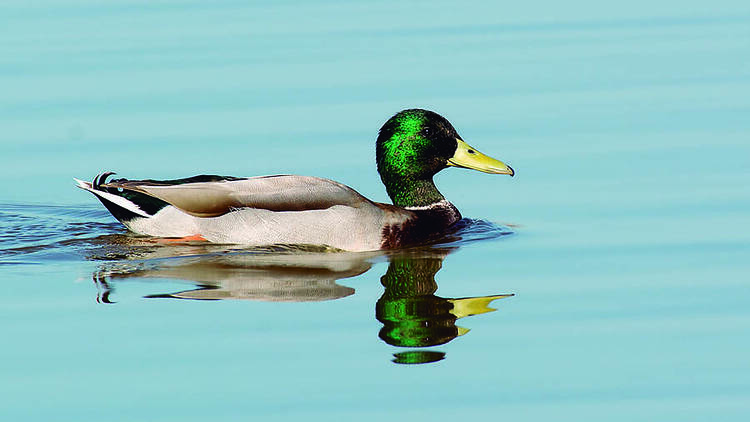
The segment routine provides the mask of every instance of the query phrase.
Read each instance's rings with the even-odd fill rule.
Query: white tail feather
[[[85,190],[88,190],[93,187],[92,186],[90,182],[83,181],[76,178],[73,179],[77,182],[77,187],[81,188]]]

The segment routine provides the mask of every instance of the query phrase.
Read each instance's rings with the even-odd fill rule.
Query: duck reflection
[[[232,253],[223,255],[207,255],[134,263],[120,262],[102,266],[94,275],[94,280],[99,289],[98,302],[112,303],[111,296],[114,289],[113,281],[128,279],[165,279],[187,281],[197,288],[170,293],[150,295],[145,297],[204,300],[217,300],[232,299],[274,302],[302,302],[334,300],[354,294],[353,288],[337,284],[336,280],[358,276],[369,270],[372,265],[368,260],[368,255],[358,254],[300,253]]]
[[[385,259],[389,262],[387,270],[380,280],[385,290],[374,306],[376,319],[383,324],[378,336],[389,345],[412,349],[394,354],[393,363],[410,364],[435,362],[445,358],[445,352],[419,349],[443,345],[470,331],[456,324],[460,318],[495,311],[488,305],[495,300],[513,295],[505,294],[459,298],[445,298],[436,295],[438,287],[435,277],[446,257],[457,247],[431,247],[391,253],[387,255],[355,253],[256,251],[216,251],[196,256],[148,259],[141,249],[137,257],[138,261],[116,261],[103,264],[93,277],[99,289],[97,300],[104,303],[112,303],[112,294],[117,283],[129,279],[165,279],[189,282],[194,288],[168,293],[150,295],[145,297],[202,300],[222,300],[231,299],[282,302],[326,301],[342,298],[354,294],[354,289],[337,283],[337,281],[358,276],[370,270],[374,262]]]
[[[434,295],[438,288],[435,278],[436,273],[442,268],[443,260],[450,250],[433,250],[431,254],[419,256],[392,256],[386,274],[382,276],[381,283],[386,289],[376,304],[376,317],[383,325],[378,336],[388,344],[399,347],[429,347],[448,343],[457,337],[467,333],[469,329],[455,325],[457,320],[469,316],[497,310],[488,306],[494,300],[511,296],[511,294],[461,298],[445,298]],[[433,362],[444,358],[443,352],[417,351],[396,353],[394,362],[408,364]]]

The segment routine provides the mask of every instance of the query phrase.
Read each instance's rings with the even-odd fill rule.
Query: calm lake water
[[[551,2],[541,5],[383,1],[355,4],[327,1],[266,3],[69,0],[31,3],[11,0],[0,5],[0,328],[0,419],[9,421],[154,420],[437,420],[746,421],[750,408],[750,2]],[[107,169],[129,178],[175,178],[204,173],[242,176],[287,173],[327,177],[346,183],[373,200],[387,201],[374,165],[374,140],[379,126],[396,111],[412,107],[431,108],[448,118],[471,145],[514,166],[516,178],[452,169],[437,176],[438,187],[469,219],[455,236],[438,245],[385,254],[303,253],[276,248],[254,250],[214,245],[166,245],[129,235],[90,194],[74,188],[72,177],[88,179]]]

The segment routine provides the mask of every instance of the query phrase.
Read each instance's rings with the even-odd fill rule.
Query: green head
[[[408,109],[400,112],[389,119],[380,130],[376,145],[377,168],[388,193],[396,206],[419,206],[428,205],[444,199],[435,187],[432,178],[438,172],[450,166],[469,168],[489,173],[513,175],[513,169],[499,161],[482,154],[464,142],[448,120],[436,113],[421,109]]]

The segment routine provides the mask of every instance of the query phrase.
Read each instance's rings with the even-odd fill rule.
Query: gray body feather
[[[413,212],[370,201],[348,186],[326,179],[307,176],[279,175],[207,182],[168,184],[155,181],[135,181],[125,180],[103,183],[101,187],[129,190],[157,198],[170,204],[151,216],[122,222],[130,229],[139,234],[163,237],[179,237],[199,235],[211,242],[251,245],[290,244],[325,245],[343,250],[362,251],[382,249],[384,228],[401,225],[414,216]],[[90,184],[84,182],[83,188],[96,194]]]

